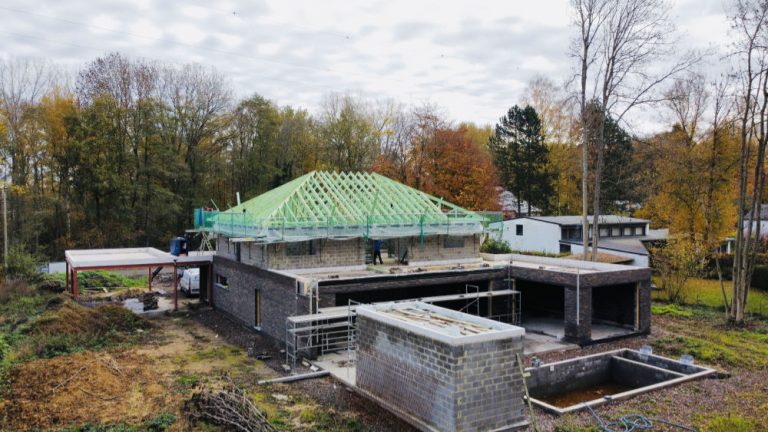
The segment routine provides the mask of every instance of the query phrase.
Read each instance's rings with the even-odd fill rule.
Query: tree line
[[[259,95],[236,100],[223,75],[197,65],[174,66],[130,58],[114,53],[93,60],[80,71],[70,89],[57,79],[55,66],[37,60],[15,59],[0,63],[0,142],[9,192],[10,240],[50,259],[60,258],[66,248],[147,245],[161,246],[191,226],[192,208],[204,206],[225,209],[234,204],[236,193],[247,199],[315,169],[377,172],[473,210],[499,210],[498,191],[506,189],[544,214],[578,214],[581,210],[580,117],[565,88],[544,77],[533,78],[522,99],[500,118],[496,126],[451,122],[438,106],[408,106],[389,100],[372,100],[337,92],[326,95],[316,114],[298,107],[282,106]],[[666,178],[684,172],[672,163],[692,158],[666,156],[677,148],[680,126],[644,140],[632,136],[612,117],[604,118],[605,169],[601,177],[603,210],[630,215],[637,208],[664,226],[690,224],[699,217],[671,211],[670,197],[681,197],[678,189],[691,183]],[[592,100],[587,146],[592,164],[597,158],[599,104]],[[690,141],[699,137],[697,130],[683,148],[699,148]],[[685,86],[681,80],[674,89],[680,94]],[[724,203],[728,200],[713,200],[707,208]],[[716,169],[722,168],[724,159],[717,157]],[[700,172],[700,161],[688,172]],[[714,154],[730,151],[717,148]]]
[[[233,205],[238,191],[245,200],[313,170],[377,171],[449,201],[475,210],[496,210],[497,181],[487,143],[491,128],[449,121],[437,106],[408,106],[389,100],[368,100],[360,96],[338,93],[326,94],[316,114],[299,107],[282,106],[257,94],[238,100],[224,77],[215,70],[197,65],[170,65],[111,53],[87,63],[68,86],[56,66],[42,60],[14,59],[0,61],[0,149],[3,159],[3,178],[8,189],[9,241],[47,259],[61,259],[65,249],[151,245],[165,248],[168,239],[191,227],[193,208],[204,206],[224,210]]]

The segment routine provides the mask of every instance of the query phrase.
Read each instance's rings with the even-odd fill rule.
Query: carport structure
[[[78,273],[82,271],[99,270],[121,270],[147,268],[148,287],[151,291],[153,275],[153,268],[164,267],[173,267],[174,305],[174,310],[178,310],[178,267],[196,266],[207,269],[205,297],[208,302],[212,303],[211,299],[212,273],[211,268],[214,255],[210,252],[192,252],[188,255],[176,256],[151,247],[142,248],[89,249],[75,250],[69,250],[65,251],[66,267],[66,289],[76,301],[78,297]]]

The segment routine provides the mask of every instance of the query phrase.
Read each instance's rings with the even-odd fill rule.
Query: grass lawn
[[[723,297],[719,281],[697,278],[692,278],[687,282],[685,290],[685,304],[705,306],[721,310],[723,310]],[[747,312],[753,314],[768,316],[768,292],[762,291],[752,288],[749,292],[749,296],[747,306]],[[732,286],[730,281],[724,281],[725,290],[729,303],[731,299]],[[661,291],[655,291],[653,294],[653,300],[666,301],[666,295]]]

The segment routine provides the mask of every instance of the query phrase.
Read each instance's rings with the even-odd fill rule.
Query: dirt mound
[[[70,301],[64,301],[63,303],[52,305],[41,315],[30,322],[24,332],[26,337],[21,345],[17,347],[18,359],[31,359],[37,357],[49,358],[86,349],[101,349],[138,339],[150,325],[147,321],[118,305],[104,305],[93,308],[85,307]]]
[[[115,354],[86,352],[26,363],[14,369],[11,374],[10,395],[5,401],[0,401],[0,419],[5,419],[5,425],[0,420],[0,429],[19,430],[49,429],[88,423],[104,424],[117,423],[137,423],[152,417],[164,411],[175,411],[180,405],[164,378],[153,371],[151,360],[130,352]]]
[[[111,331],[131,332],[146,325],[142,319],[121,306],[108,304],[92,308],[87,308],[71,302],[67,302],[60,307],[49,311],[30,326],[32,333],[42,333],[66,335],[85,332],[92,333],[103,333]]]

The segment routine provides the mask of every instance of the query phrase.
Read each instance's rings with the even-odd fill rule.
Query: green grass
[[[716,415],[709,420],[703,430],[706,432],[750,432],[758,430],[758,424],[756,420],[738,415]]]
[[[178,386],[186,388],[190,388],[196,386],[200,381],[200,377],[194,374],[189,375],[185,374],[176,377],[175,382]]]
[[[87,424],[70,428],[63,429],[64,432],[163,432],[176,422],[176,417],[169,412],[165,412],[153,418],[152,418],[141,424],[137,425],[131,425],[123,423],[108,425],[99,425]]]
[[[697,278],[692,278],[687,283],[684,291],[685,303],[691,305],[698,305],[723,310],[723,297],[719,281]],[[750,289],[747,305],[747,312],[753,314],[768,316],[768,292]],[[724,281],[726,296],[730,304],[731,298],[732,285],[730,281]],[[654,300],[666,301],[666,297],[664,293],[660,291],[653,292]],[[658,284],[658,280],[654,281]]]
[[[92,288],[96,289],[103,288],[110,290],[125,288],[147,287],[147,277],[143,276],[137,277],[129,277],[110,271],[98,270],[96,271],[83,271],[78,273],[78,286],[84,289]],[[61,284],[65,283],[65,273],[54,273],[45,277],[51,281],[55,281]]]
[[[655,309],[663,308],[674,312],[666,314],[664,328],[668,331],[668,335],[652,341],[652,345],[666,355],[677,357],[683,354],[692,354],[697,361],[708,364],[726,366],[735,366],[751,368],[768,368],[768,322],[759,318],[749,319],[744,327],[735,327],[729,324],[722,314],[710,308],[699,306],[673,306],[656,304]]]

